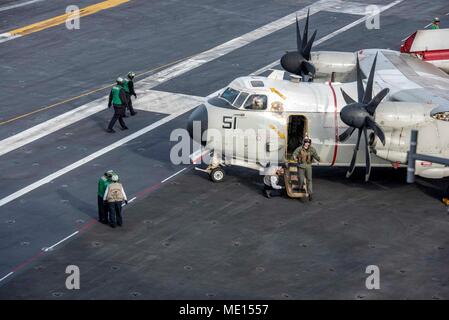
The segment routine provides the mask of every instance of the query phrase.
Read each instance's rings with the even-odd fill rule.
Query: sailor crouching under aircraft
[[[272,167],[268,170],[272,171],[267,173],[264,178],[264,193],[267,198],[269,198],[272,196],[281,196],[282,192],[283,186],[279,185],[280,177],[284,176],[284,170],[280,167]]]
[[[303,142],[303,145],[295,149],[293,153],[293,158],[297,160],[298,162],[299,180],[299,184],[301,188],[304,186],[304,179],[306,179],[307,191],[309,195],[309,201],[313,200],[312,199],[312,195],[313,191],[312,186],[312,164],[313,160],[320,162],[321,160],[316,151],[314,147],[310,146],[312,142],[310,138],[306,137]]]

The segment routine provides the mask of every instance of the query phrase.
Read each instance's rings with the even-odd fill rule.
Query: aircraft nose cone
[[[207,130],[208,126],[208,114],[206,106],[203,104],[201,104],[192,112],[188,119],[187,130],[191,138],[195,141],[203,145],[207,144],[206,143],[206,139],[204,136],[204,141],[202,141],[203,133]]]

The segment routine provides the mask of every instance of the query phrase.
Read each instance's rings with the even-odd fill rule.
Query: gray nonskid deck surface
[[[364,184],[361,168],[353,179],[344,179],[345,169],[315,169],[316,202],[308,203],[279,198],[268,200],[261,196],[261,180],[257,173],[232,167],[224,184],[212,184],[205,174],[189,170],[162,184],[164,180],[184,168],[170,162],[170,133],[177,128],[185,128],[187,113],[164,125],[14,200],[1,208],[0,235],[0,298],[67,299],[162,298],[182,299],[270,298],[281,299],[323,298],[365,299],[398,298],[448,299],[448,214],[440,203],[443,181],[421,181],[416,185],[405,185],[405,172],[374,168],[371,183]],[[122,5],[82,18],[80,30],[69,32],[61,25],[0,44],[0,55],[8,58],[1,68],[8,80],[2,92],[0,122],[106,85],[130,70],[140,73],[209,49],[300,9],[314,1],[279,0],[227,2],[214,0],[176,1],[158,1],[133,0]],[[141,111],[136,118],[126,118],[129,131],[108,135],[103,131],[111,115],[108,109],[2,156],[1,190],[4,197],[162,118],[163,114]],[[295,46],[294,23],[157,86],[156,90],[205,96],[224,86],[238,76],[246,75],[270,63]],[[349,51],[375,47],[398,49],[402,39],[415,30],[424,27],[437,13],[442,19],[442,27],[449,25],[447,0],[436,0],[431,3],[415,0],[406,0],[381,14],[381,29],[368,31],[363,23],[333,37],[313,49]],[[129,197],[138,199],[125,209],[125,228],[115,230],[95,223],[91,229],[82,229],[96,218],[96,180],[108,168],[119,172]],[[69,1],[49,1],[1,12],[2,32],[61,14]],[[1,126],[0,140],[108,94],[108,88]],[[311,30],[318,29],[318,39],[360,18],[355,14],[321,11],[311,16]],[[81,267],[81,291],[68,291],[65,287],[65,269],[70,263]],[[379,265],[381,273],[381,291],[368,291],[365,287],[365,267],[370,264]],[[52,252],[43,252],[41,248],[53,245],[81,228],[82,232],[58,245]],[[80,0],[73,2],[83,7],[100,1]],[[391,0],[371,0],[373,4],[387,5]],[[141,197],[152,190],[148,198]]]
[[[87,299],[130,299],[139,298],[164,299],[307,299],[387,299],[440,299],[449,297],[447,266],[449,262],[448,244],[449,221],[444,207],[418,187],[402,183],[404,171],[375,170],[373,183],[365,184],[354,179],[348,182],[344,179],[344,170],[320,168],[315,170],[316,200],[311,203],[284,198],[265,199],[261,193],[261,177],[251,171],[232,168],[228,173],[226,182],[214,185],[204,174],[194,170],[189,171],[125,210],[125,227],[113,230],[104,225],[96,225],[92,230],[42,259],[29,271],[21,274],[0,289],[0,298]],[[70,264],[78,265],[81,271],[81,289],[73,291],[65,290],[65,267]],[[381,290],[367,290],[365,285],[367,265],[378,265],[381,275]]]

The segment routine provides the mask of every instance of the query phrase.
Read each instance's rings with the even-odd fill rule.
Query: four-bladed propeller
[[[284,69],[289,72],[304,77],[314,77],[316,71],[314,65],[308,61],[311,59],[311,49],[317,32],[316,29],[310,39],[308,39],[309,11],[308,11],[307,15],[306,24],[304,29],[303,38],[300,34],[298,18],[296,16],[296,25],[297,47],[297,51],[288,52],[282,57],[280,61],[281,65]]]
[[[353,100],[342,88],[341,90],[343,97],[347,104],[340,112],[340,118],[349,128],[339,136],[339,141],[343,142],[349,138],[356,129],[358,129],[358,136],[352,159],[346,176],[350,177],[354,171],[357,155],[359,148],[362,132],[365,140],[365,148],[366,166],[365,181],[368,181],[371,169],[371,163],[367,131],[369,129],[373,130],[375,135],[379,138],[383,145],[385,145],[385,137],[384,133],[374,119],[374,114],[377,107],[389,92],[388,87],[381,90],[374,98],[372,97],[374,76],[377,58],[376,54],[367,82],[366,89],[364,89],[362,78],[362,72],[360,68],[358,56],[356,65],[357,71],[357,85],[358,101]]]

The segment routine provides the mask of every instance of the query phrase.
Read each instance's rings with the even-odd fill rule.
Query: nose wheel
[[[223,181],[225,176],[225,172],[223,168],[221,167],[216,167],[218,168],[214,168],[210,173],[209,176],[211,180],[211,181],[215,182],[219,182]]]

